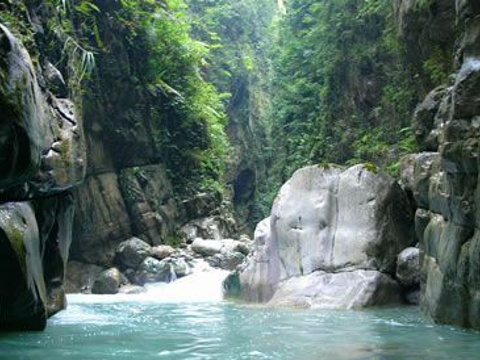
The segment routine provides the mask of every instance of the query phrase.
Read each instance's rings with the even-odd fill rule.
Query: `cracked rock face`
[[[394,274],[396,257],[400,251],[415,242],[413,227],[413,213],[407,195],[393,179],[386,175],[369,170],[361,164],[345,170],[331,166],[327,168],[312,166],[298,170],[280,191],[274,203],[270,217],[259,224],[255,233],[256,247],[239,277],[242,297],[250,301],[266,302],[272,299],[271,304],[296,304],[298,299],[301,304],[318,307],[339,308],[359,307],[390,302],[398,300],[398,290],[391,296],[382,296],[375,299],[378,294],[385,294],[381,287],[397,288],[396,283],[390,276]],[[355,301],[341,294],[355,294]],[[312,294],[312,285],[316,290]]]
[[[480,4],[477,0],[456,0],[457,22],[460,26],[457,71],[449,85],[438,100],[438,106],[432,106],[428,117],[418,118],[420,126],[427,130],[425,136],[438,138],[434,147],[428,147],[429,152],[415,155],[412,188],[418,208],[416,214],[416,230],[420,244],[420,272],[421,290],[420,301],[423,312],[438,322],[476,328],[480,328],[480,264],[479,260],[480,248],[479,226],[480,222],[479,161],[480,106]],[[433,96],[438,97],[435,90],[425,99],[424,104]],[[426,121],[430,119],[434,119],[432,128]]]
[[[29,53],[17,38],[4,26],[0,24],[0,264],[0,330],[42,330],[48,317],[63,309],[66,304],[64,293],[64,277],[71,239],[74,209],[69,190],[83,181],[85,170],[85,145],[80,118],[76,114],[76,105],[67,97],[67,91],[60,86],[64,81],[61,73],[46,60],[35,69]]]
[[[0,62],[0,111],[2,118],[0,125],[0,200],[7,201],[25,200],[40,196],[47,196],[67,190],[77,185],[83,180],[85,173],[85,143],[81,123],[77,117],[74,103],[66,98],[57,98],[52,93],[42,91],[29,54],[20,42],[7,28],[0,24],[0,54],[2,58]]]

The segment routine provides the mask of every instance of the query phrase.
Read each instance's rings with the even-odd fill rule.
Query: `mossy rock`
[[[32,206],[28,203],[7,203],[0,205],[0,294],[0,309],[8,309],[8,312],[3,312],[0,321],[0,330],[41,330],[46,326],[47,312],[46,306],[47,302],[46,289],[43,274],[43,267],[38,227]]]

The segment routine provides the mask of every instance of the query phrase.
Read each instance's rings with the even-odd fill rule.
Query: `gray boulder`
[[[240,252],[236,251],[228,252],[216,254],[208,258],[207,261],[210,266],[227,270],[234,270],[245,260],[246,256]]]
[[[419,257],[420,259],[419,249],[414,247],[410,247],[402,251],[398,256],[397,260],[397,264],[396,277],[398,282],[403,286],[407,288],[418,286],[420,281],[420,264]]]
[[[408,196],[394,179],[367,166],[358,165],[345,170],[334,166],[311,166],[298,170],[281,189],[274,203],[270,218],[259,223],[255,235],[256,246],[239,275],[242,297],[249,301],[266,302],[274,298],[273,304],[280,304],[284,292],[278,292],[286,282],[293,278],[301,278],[313,273],[345,273],[336,281],[343,281],[345,287],[357,277],[355,270],[365,270],[394,275],[397,254],[414,242],[413,215]],[[384,283],[396,283],[388,277],[389,281],[370,281],[358,282],[364,287],[378,286],[379,293]],[[375,303],[374,296],[377,290],[365,291],[361,294],[372,294],[372,299],[359,302],[367,305]],[[296,297],[301,297],[300,288],[296,285]],[[346,305],[347,301],[339,301],[339,305]],[[327,287],[328,282],[317,281]],[[329,289],[319,290],[328,293]],[[315,306],[321,306],[318,301]]]
[[[160,245],[151,248],[150,253],[151,256],[159,260],[162,260],[174,254],[175,250],[172,246],[166,245]]]
[[[247,256],[250,251],[250,247],[247,243],[240,241],[230,239],[214,240],[207,240],[199,238],[196,238],[191,245],[191,249],[193,252],[205,257],[211,256],[216,254],[223,253],[239,252]]]
[[[211,256],[221,252],[223,247],[221,241],[211,240],[205,240],[200,238],[196,238],[191,245],[191,247],[192,251],[200,255],[205,256]]]
[[[167,282],[171,281],[173,271],[172,266],[166,259],[161,261],[158,260],[152,257],[146,257],[140,265],[135,275],[135,284],[142,286],[147,283],[162,282]]]
[[[118,246],[115,255],[115,263],[124,269],[128,268],[137,269],[144,260],[150,255],[151,251],[151,246],[147,243],[140,239],[134,237],[122,243]]]
[[[234,232],[235,220],[226,212],[220,216],[214,215],[207,217],[197,218],[189,222],[180,228],[180,232],[188,243],[192,243],[196,238],[200,238],[220,240],[227,237]]]
[[[327,309],[349,309],[383,305],[401,302],[399,285],[389,276],[378,271],[366,270],[356,270],[351,272],[329,273],[321,271],[317,271],[305,276],[291,278],[281,283],[274,295],[268,304],[272,306],[279,307],[285,306],[292,307],[307,307]]]
[[[187,262],[186,262],[184,258],[178,257],[180,258],[172,258],[170,261],[172,268],[173,271],[176,277],[179,278],[189,275],[191,273],[191,269]]]
[[[128,281],[124,275],[116,268],[111,268],[101,273],[96,279],[93,285],[91,290],[93,294],[116,294],[121,286],[128,283]]]
[[[41,252],[41,245],[38,226],[32,204],[26,203],[7,203],[0,205],[0,244],[2,251],[0,251],[0,309],[8,309],[3,311],[0,320],[0,330],[43,330],[46,324],[47,316],[47,289],[45,283]]]

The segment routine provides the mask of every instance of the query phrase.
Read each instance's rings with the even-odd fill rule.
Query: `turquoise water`
[[[452,327],[435,325],[420,317],[416,307],[388,308],[360,311],[276,310],[219,301],[211,302],[183,302],[179,303],[157,302],[148,299],[108,296],[102,297],[70,296],[70,308],[52,318],[46,331],[41,333],[16,333],[0,335],[0,359],[13,360],[17,359],[54,360],[59,359],[78,360],[166,359],[170,360],[181,359],[269,359],[308,360],[333,359],[480,359],[480,334]]]

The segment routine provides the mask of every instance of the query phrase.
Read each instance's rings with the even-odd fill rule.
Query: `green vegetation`
[[[270,203],[279,186],[299,167],[319,163],[334,163],[350,165],[357,163],[369,163],[396,174],[400,157],[415,150],[412,131],[409,127],[411,112],[416,102],[415,85],[404,58],[404,50],[398,41],[393,20],[393,11],[390,2],[378,0],[360,1],[356,0],[318,1],[291,0],[288,4],[288,14],[279,22],[279,32],[274,61],[275,75],[273,79],[273,113],[270,120],[272,127],[272,167],[269,184],[264,186],[265,192],[261,198]]]
[[[10,229],[8,234],[10,242],[12,249],[15,253],[19,263],[20,267],[25,275],[26,273],[26,251],[24,241],[24,236],[23,232],[12,225]]]
[[[223,177],[229,145],[224,129],[227,121],[223,100],[226,96],[205,80],[204,74],[208,68],[209,44],[193,39],[187,13],[187,6],[183,0],[146,1],[128,0],[112,3],[96,1],[60,0],[48,0],[45,11],[50,14],[48,50],[52,52],[58,51],[58,41],[62,43],[62,52],[66,54],[57,65],[69,75],[70,85],[81,85],[87,115],[101,111],[109,111],[101,125],[114,137],[118,135],[118,142],[123,142],[122,137],[128,137],[133,126],[149,127],[157,148],[154,152],[165,162],[179,196],[185,196],[196,191],[223,191]],[[116,88],[125,99],[110,91]],[[122,119],[119,124],[114,118]]]
[[[216,1],[206,0],[188,0],[193,35],[202,41],[211,45],[211,51],[207,59],[210,66],[205,75],[221,92],[230,95],[223,98],[229,121],[227,127],[232,147],[227,177],[227,182],[234,183],[239,175],[245,170],[252,174],[253,181],[259,186],[265,180],[268,166],[269,130],[271,126],[271,79],[273,75],[272,59],[275,54],[271,52],[273,39],[275,35],[274,19],[277,15],[275,0],[220,0]],[[261,218],[264,212],[258,210],[254,197],[260,194],[255,186],[253,193],[246,197],[234,196],[234,208],[239,222],[248,220],[252,228]]]
[[[382,169],[398,176],[399,158],[417,149],[410,124],[411,113],[417,100],[415,73],[407,64],[404,48],[397,38],[391,2],[382,0],[290,0],[285,14],[276,9],[276,2],[268,0],[124,0],[109,2],[94,0],[45,0],[42,16],[48,20],[43,41],[47,59],[61,59],[55,64],[83,96],[86,118],[102,118],[103,141],[123,145],[113,149],[112,162],[121,169],[125,163],[136,165],[135,151],[148,153],[148,161],[165,163],[178,196],[184,198],[200,191],[224,193],[241,171],[248,169],[255,184],[253,195],[240,199],[239,212],[247,212],[252,224],[267,214],[279,187],[297,168],[308,165],[336,163],[342,165],[365,163],[366,169]],[[451,56],[438,48],[419,64],[434,84],[446,82],[451,66]],[[14,18],[27,18],[25,7],[8,0],[0,11],[0,19],[26,38],[34,37],[30,27],[14,23]],[[423,0],[418,3],[420,11],[427,11],[432,1]],[[145,144],[154,148],[125,150],[132,145]],[[131,140],[135,135],[143,141]]]

